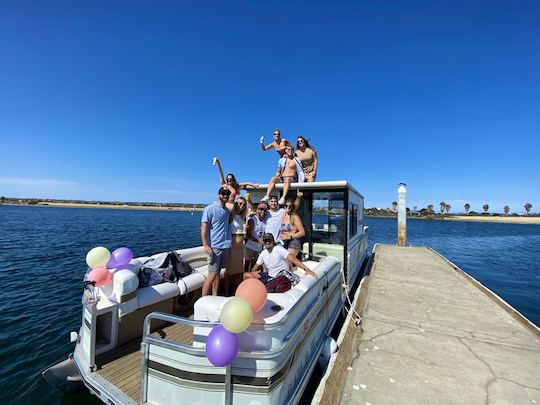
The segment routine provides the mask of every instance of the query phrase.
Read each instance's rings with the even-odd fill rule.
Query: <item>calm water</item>
[[[78,330],[81,314],[80,301],[82,278],[86,269],[84,259],[87,251],[98,244],[112,249],[122,246],[129,246],[137,256],[198,245],[200,213],[152,211],[108,210],[42,207],[20,207],[0,206],[0,351],[0,403],[97,403],[91,396],[62,396],[50,389],[41,377],[40,372],[49,365],[66,358],[73,348],[68,336],[70,331]],[[540,226],[415,220],[408,222],[408,242],[413,245],[429,245],[501,296],[535,323],[540,326]],[[376,242],[396,243],[397,223],[392,219],[367,218],[366,224],[370,226],[370,247]]]

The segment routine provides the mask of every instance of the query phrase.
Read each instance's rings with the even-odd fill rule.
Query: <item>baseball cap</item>
[[[222,187],[218,190],[218,194],[226,196],[230,196],[231,192],[228,188]]]
[[[264,233],[262,239],[264,241],[270,240],[270,241],[274,242],[274,237],[272,233]]]

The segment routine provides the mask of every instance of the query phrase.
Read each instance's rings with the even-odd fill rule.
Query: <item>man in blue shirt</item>
[[[226,266],[231,245],[230,211],[225,207],[231,193],[228,188],[220,188],[217,197],[217,201],[205,207],[201,221],[201,238],[204,249],[208,257],[208,275],[202,287],[202,296],[208,295],[211,287],[212,295],[218,295],[218,291],[220,278],[220,270]]]

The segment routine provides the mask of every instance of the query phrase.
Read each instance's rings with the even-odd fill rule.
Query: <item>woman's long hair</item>
[[[236,199],[234,203],[234,214],[236,215],[240,215],[244,220],[246,219],[248,210],[247,201],[244,197],[240,197]],[[239,212],[239,207],[237,203],[241,200],[244,202],[244,206],[243,210]]]
[[[232,182],[231,186],[236,190],[239,190],[240,187],[233,173],[228,173],[225,178],[225,184],[228,185],[227,178],[231,177],[232,178]]]

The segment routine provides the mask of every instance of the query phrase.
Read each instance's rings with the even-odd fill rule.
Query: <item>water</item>
[[[122,246],[129,246],[137,256],[198,245],[200,241],[199,230],[200,212],[154,211],[79,209],[74,208],[0,206],[0,357],[0,403],[100,403],[89,395],[63,396],[51,390],[39,374],[44,368],[66,358],[73,348],[69,341],[69,331],[78,329],[81,317],[80,304],[82,278],[86,269],[84,258],[87,251],[95,246],[102,245],[112,249]],[[537,298],[540,294],[540,226],[415,220],[408,222],[408,242],[414,245],[429,245],[505,299],[535,323],[540,325],[540,303]],[[397,223],[395,219],[367,218],[365,224],[370,226],[370,248],[375,242],[396,243]]]

